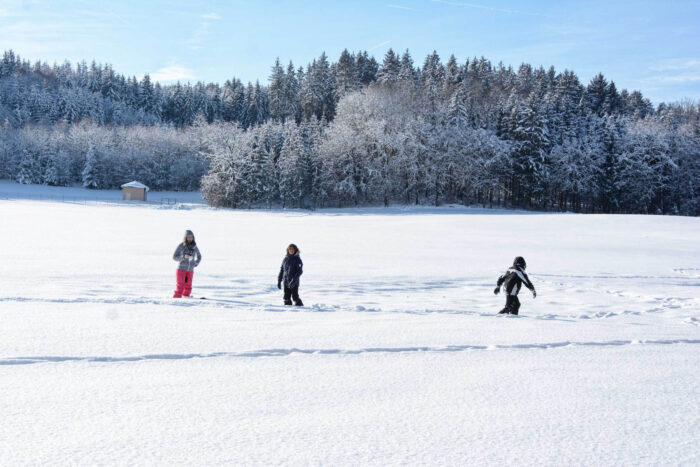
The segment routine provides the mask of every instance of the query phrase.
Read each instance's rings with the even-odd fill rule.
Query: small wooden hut
[[[132,181],[132,182],[121,185],[123,197],[123,200],[147,201],[147,192],[149,191],[149,187],[137,181]]]

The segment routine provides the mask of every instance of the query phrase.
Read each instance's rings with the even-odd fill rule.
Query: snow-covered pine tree
[[[234,79],[226,82],[223,87],[222,91],[221,104],[222,105],[221,116],[224,121],[231,122],[241,122],[243,118],[244,98],[245,88],[239,79]]]
[[[548,169],[546,157],[549,144],[549,137],[545,120],[534,94],[532,92],[527,102],[520,105],[517,110],[517,114],[513,136],[518,143],[518,147],[515,154],[514,192],[516,205],[521,202],[528,206],[539,201],[546,190],[545,184],[548,177]]]
[[[379,71],[378,76],[378,80],[381,84],[389,86],[393,85],[398,81],[400,69],[400,60],[391,47],[386,53],[382,63],[381,69]]]
[[[597,190],[598,198],[597,203],[600,210],[605,213],[613,213],[618,211],[620,204],[618,189],[619,185],[620,145],[621,136],[617,118],[609,116],[604,119],[600,137],[600,143],[601,143],[597,166],[599,167],[597,185]]]
[[[335,75],[334,92],[336,100],[338,100],[348,93],[358,89],[360,85],[358,70],[356,69],[355,56],[349,53],[347,49],[344,49],[337,64]]]
[[[285,138],[281,150],[277,165],[279,169],[279,191],[282,207],[302,207],[303,197],[303,177],[301,161],[301,156],[305,152],[303,146],[299,129],[296,125],[291,125],[287,124],[285,127]]]
[[[451,55],[444,69],[444,73],[442,89],[443,94],[448,99],[455,93],[458,86],[462,79],[462,75],[455,56]]]
[[[379,70],[379,65],[375,58],[368,55],[367,51],[360,51],[356,57],[356,65],[358,72],[358,74],[361,85],[365,86],[376,81]]]
[[[422,82],[424,91],[431,105],[431,109],[433,112],[437,112],[437,103],[443,83],[445,71],[439,56],[435,50],[425,58],[423,69],[421,71]]]
[[[299,95],[299,99],[302,120],[309,120],[315,116],[315,110],[317,106],[317,100],[314,91],[313,82],[312,65],[307,65],[306,72],[301,67],[298,71],[297,75],[300,83]]]
[[[399,69],[398,80],[404,82],[416,82],[417,76],[412,57],[408,49],[402,54]]]
[[[19,165],[15,180],[22,184],[34,184],[41,183],[41,176],[39,163],[37,155],[32,153],[29,149],[23,149]]]
[[[608,83],[602,73],[598,73],[590,82],[586,88],[585,97],[586,106],[590,112],[601,117],[605,115],[608,90]]]
[[[300,112],[300,107],[298,99],[299,97],[299,81],[292,61],[290,61],[287,67],[286,76],[285,74],[284,101],[285,105],[284,112],[286,118],[299,121],[301,117]]]
[[[269,109],[271,118],[275,120],[284,122],[287,116],[286,90],[286,78],[284,70],[280,64],[279,58],[277,58],[271,72],[269,79],[268,93],[269,99]]]
[[[43,178],[43,183],[56,186],[68,186],[70,183],[70,160],[67,154],[64,150],[59,150],[55,151],[50,151],[46,156],[46,165]]]
[[[102,188],[102,168],[103,170],[101,160],[91,144],[85,156],[85,164],[82,173],[82,186],[91,189],[97,189]]]
[[[329,61],[324,51],[319,58],[313,64],[311,70],[311,88],[314,98],[314,113],[318,119],[324,118],[328,120],[332,119],[335,113],[335,99],[333,91],[333,77],[331,71]]]

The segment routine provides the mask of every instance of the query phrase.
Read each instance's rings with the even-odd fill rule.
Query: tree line
[[[355,54],[344,52],[338,63],[331,63],[325,53],[304,67],[297,67],[290,61],[285,68],[276,60],[267,86],[258,82],[245,84],[236,78],[229,79],[222,85],[215,83],[180,83],[165,85],[153,83],[148,73],[140,79],[117,74],[110,65],[81,62],[74,66],[69,62],[51,65],[41,62],[31,63],[9,50],[4,52],[0,64],[0,120],[15,128],[36,124],[49,125],[90,121],[100,125],[168,125],[180,128],[192,125],[198,117],[203,117],[209,124],[215,121],[234,122],[245,128],[266,122],[271,119],[284,120],[291,118],[298,122],[312,118],[331,120],[342,89],[354,88],[376,81],[379,68],[378,62],[365,51]],[[346,67],[352,67],[352,72],[348,74]]]
[[[201,186],[204,197],[213,205],[236,207],[270,206],[303,207],[460,203],[551,210],[699,215],[700,105],[690,102],[653,105],[637,91],[619,90],[600,73],[584,86],[573,72],[521,65],[517,70],[476,57],[459,64],[453,55],[444,64],[436,52],[431,54],[417,67],[408,51],[400,55],[389,50],[380,64],[366,53],[345,52],[332,64],[324,54],[305,67],[273,65],[268,84],[242,85],[236,78],[223,84],[151,85],[147,75],[141,81],[116,76],[109,66],[31,65],[7,51],[0,66],[0,177],[50,184],[82,183],[95,188],[113,187],[127,178],[137,178],[158,188],[191,189]],[[66,115],[65,94],[91,96],[93,104]],[[46,104],[35,109],[40,95]]]

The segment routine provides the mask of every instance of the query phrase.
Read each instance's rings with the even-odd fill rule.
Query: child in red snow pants
[[[174,298],[189,297],[192,289],[193,271],[188,271],[180,269],[176,269],[176,288],[173,296]]]
[[[198,247],[195,241],[194,235],[191,230],[186,230],[183,241],[177,247],[173,255],[173,260],[179,263],[176,273],[176,288],[174,292],[173,298],[189,297],[192,289],[193,272],[194,268],[198,266],[202,257]]]

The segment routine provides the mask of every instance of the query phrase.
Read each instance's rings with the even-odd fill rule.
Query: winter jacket
[[[187,244],[183,242],[178,245],[173,255],[173,260],[178,261],[178,269],[189,271],[193,271],[196,266],[200,263],[202,256],[196,244]],[[184,254],[188,254],[191,258],[186,259]]]
[[[519,267],[513,266],[507,270],[507,272],[500,276],[497,282],[497,288],[499,288],[503,285],[507,294],[508,295],[517,296],[523,284],[529,289],[534,292],[535,290],[534,285],[532,284],[524,270]]]
[[[283,282],[286,286],[291,288],[299,286],[300,277],[303,273],[303,262],[298,254],[292,255],[287,255],[283,260],[278,277],[278,282]]]

